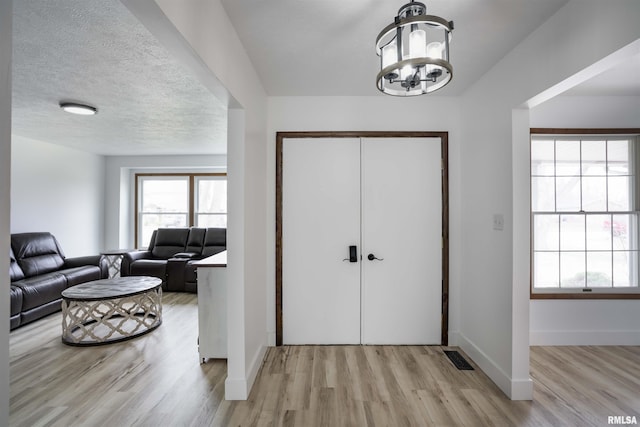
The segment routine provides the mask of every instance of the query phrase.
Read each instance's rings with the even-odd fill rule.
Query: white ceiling
[[[591,79],[564,92],[563,95],[568,96],[640,96],[640,54],[639,54],[613,68],[607,70]]]
[[[14,0],[13,133],[19,136],[63,145],[105,155],[212,154],[225,152],[226,110],[189,71],[173,60],[171,56],[118,0]],[[269,95],[274,96],[350,95],[355,96],[382,96],[374,86],[378,65],[374,44],[378,32],[392,21],[403,0],[221,0]],[[427,12],[455,22],[451,51],[454,76],[450,84],[432,96],[459,95],[569,0],[426,0]],[[610,71],[566,94],[640,94],[640,62],[635,62],[619,71]],[[91,117],[74,116],[61,111],[57,104],[64,100],[86,102],[97,107],[100,113]]]
[[[406,0],[221,0],[261,78],[267,93],[272,96],[333,95],[359,96],[380,95],[375,85],[375,77],[379,68],[379,60],[375,52],[375,39],[380,31],[391,22]],[[566,0],[424,0],[428,13],[454,22],[450,55],[453,68],[453,82],[433,95],[459,95],[533,31],[565,4]]]

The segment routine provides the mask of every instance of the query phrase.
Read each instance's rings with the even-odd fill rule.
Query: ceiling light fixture
[[[61,102],[58,106],[65,111],[73,114],[84,115],[93,115],[97,114],[97,108],[88,105],[76,103],[65,102]]]
[[[453,71],[449,59],[449,45],[453,28],[453,22],[433,15],[426,15],[426,6],[422,3],[413,1],[401,7],[393,22],[387,26],[381,31],[376,40],[376,52],[380,59],[380,71],[377,75],[376,82],[377,88],[386,94],[398,96],[415,96],[433,92],[445,86],[451,80]]]

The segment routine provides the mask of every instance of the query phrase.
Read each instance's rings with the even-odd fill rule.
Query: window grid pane
[[[621,288],[635,286],[637,273],[638,253],[637,251],[613,251],[613,288]]]
[[[581,175],[586,176],[606,176],[607,166],[607,154],[606,141],[593,141],[587,140],[585,141],[581,141],[581,168],[582,172]]]
[[[559,215],[551,214],[553,215],[535,215],[533,219],[534,225],[533,246],[536,251],[559,251]]]
[[[532,271],[532,285],[534,289],[626,288],[631,287],[638,288],[638,212],[633,212],[635,179],[634,172],[633,138],[572,138],[532,137],[531,147]],[[553,212],[566,213],[557,215]]]
[[[588,212],[607,211],[607,176],[590,176],[588,177],[582,177],[582,187],[581,192],[582,198],[581,209]]]
[[[532,210],[535,212],[554,211],[556,210],[555,201],[555,177],[532,177]]]
[[[216,227],[227,228],[227,214],[198,214],[196,217],[196,227]]]
[[[600,251],[604,250],[608,251],[612,251],[612,232],[611,215],[607,214],[603,215],[595,214],[586,216],[586,249],[589,251]]]
[[[584,251],[586,242],[585,215],[560,215],[560,251]]]
[[[534,278],[534,286],[541,288],[560,288],[559,277],[559,252],[542,252],[536,251],[534,254],[534,263],[535,267]]]
[[[580,176],[573,176],[569,177],[556,177],[556,207],[557,211],[573,212],[577,212],[581,210],[581,181]]]
[[[586,272],[586,287],[611,287],[612,281],[612,251],[605,252],[601,251],[599,252],[587,252],[587,258],[586,263],[587,267]]]
[[[609,195],[608,206],[608,211],[630,211],[632,206],[631,201],[631,177],[625,176],[613,176],[608,178],[608,191]]]
[[[560,267],[561,287],[566,288],[574,288],[578,287],[581,288],[585,287],[586,281],[585,267],[586,259],[584,251],[566,251],[560,253]]]
[[[226,213],[227,209],[227,183],[226,179],[221,179],[199,178],[196,182],[197,201],[196,210],[197,213]]]
[[[532,176],[546,176],[555,177],[555,142],[552,140],[540,140],[531,146],[531,164],[532,162],[531,170]]]
[[[610,176],[620,175],[627,176],[631,175],[631,160],[630,162],[631,154],[631,145],[629,139],[623,140],[609,140],[607,144],[607,174]]]
[[[556,176],[579,176],[581,168],[580,163],[580,159],[581,155],[580,150],[580,140],[556,140]]]
[[[141,197],[140,206],[142,212],[184,212],[188,211],[188,183],[187,179],[170,179],[155,178],[151,179],[141,179]]]

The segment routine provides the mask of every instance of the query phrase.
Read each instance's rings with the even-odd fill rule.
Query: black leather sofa
[[[168,291],[179,291],[197,293],[196,267],[193,262],[226,250],[226,228],[199,228],[193,227],[191,228],[159,228],[153,232],[148,249],[144,251],[127,252],[123,257],[121,265],[121,276],[152,276],[162,279],[162,289]]]
[[[51,233],[45,232],[11,234],[10,257],[10,329],[14,329],[57,311],[61,310],[61,293],[64,289],[79,284],[108,277],[108,262],[102,255],[66,258],[57,240]]]

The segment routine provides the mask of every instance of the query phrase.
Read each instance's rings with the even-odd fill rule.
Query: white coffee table
[[[73,346],[88,346],[112,343],[130,339],[152,331],[162,323],[162,301],[161,279],[147,276],[127,276],[92,281],[65,289],[62,293],[62,342]]]

